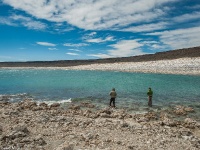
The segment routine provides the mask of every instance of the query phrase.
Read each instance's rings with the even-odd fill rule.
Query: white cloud
[[[5,17],[0,17],[0,22],[1,24],[5,24],[11,26],[19,26],[21,25],[28,28],[28,29],[39,30],[45,30],[47,27],[47,25],[39,21],[36,21],[29,17],[25,17],[21,15],[11,15],[13,16]]]
[[[17,26],[17,24],[13,22],[10,18],[4,17],[0,17],[0,24],[2,24],[12,26]]]
[[[67,43],[63,44],[63,46],[72,47],[77,47],[88,46],[88,44],[84,43],[72,44],[74,43]]]
[[[87,37],[83,38],[86,39],[84,40],[90,43],[99,43],[111,41],[115,41],[114,37],[112,36],[107,36],[107,37],[103,39],[104,38],[95,38]]]
[[[45,25],[42,23],[37,21],[34,21],[30,22],[24,22],[23,25],[28,28],[30,29],[37,30],[42,30],[46,29],[46,25]]]
[[[71,51],[82,52],[81,50],[75,49],[67,49]]]
[[[50,50],[59,50],[56,48],[47,48]]]
[[[74,53],[69,52],[65,54],[70,55],[76,56],[80,54]]]
[[[35,42],[39,45],[46,46],[52,46],[53,47],[57,45],[52,43],[46,42]]]
[[[112,29],[114,27],[123,27],[134,23],[143,22],[148,22],[152,20],[161,16],[165,15],[165,12],[159,8],[169,2],[179,1],[177,0],[134,0],[124,0],[126,1],[118,0],[102,0],[98,1],[90,0],[86,1],[82,0],[58,1],[59,0],[38,0],[40,1],[32,0],[1,0],[6,4],[10,5],[16,9],[22,10],[35,17],[41,19],[45,19],[49,21],[58,22],[67,22],[72,25],[83,29],[90,30]]]
[[[181,16],[174,17],[173,20],[175,22],[184,22],[197,19],[200,19],[200,12],[193,12],[193,13],[181,15]]]
[[[131,27],[120,30],[122,31],[137,32],[145,32],[154,31],[158,30],[165,29],[169,23],[165,22],[160,22],[158,23],[144,24],[142,25]]]
[[[100,58],[109,58],[113,57],[107,54],[99,53],[95,54],[88,54],[87,56],[95,57]]]
[[[91,32],[91,33],[87,35],[89,36],[93,36],[97,34],[96,32]]]
[[[101,58],[118,57],[126,57],[130,56],[141,55],[145,54],[145,53],[141,51],[140,47],[141,47],[144,45],[140,43],[136,40],[122,40],[115,44],[109,45],[114,49],[109,50],[108,49],[106,54],[101,53],[95,54],[91,54],[87,56],[92,56]]]
[[[146,35],[155,35],[160,37],[160,41],[165,44],[169,46],[173,49],[187,48],[192,47],[199,46],[200,32],[200,27],[192,27],[194,28],[190,28],[174,30],[159,32],[152,33]]]

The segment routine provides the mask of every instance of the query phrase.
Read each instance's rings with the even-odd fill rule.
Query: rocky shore
[[[7,150],[11,150],[20,149],[25,150],[29,149],[40,150],[90,150],[98,149],[107,150],[154,150],[176,150],[180,149],[189,150],[196,150],[200,149],[200,123],[191,118],[187,118],[187,113],[195,113],[194,109],[190,107],[177,106],[170,112],[162,111],[158,112],[150,111],[144,114],[131,114],[126,112],[126,110],[109,108],[99,110],[95,109],[95,104],[84,102],[77,104],[70,103],[67,105],[63,106],[58,103],[55,103],[49,106],[44,103],[37,104],[36,102],[27,99],[21,102],[15,103],[6,102],[0,101],[0,149]],[[177,119],[180,115],[183,119]],[[172,117],[174,115],[177,117]]]

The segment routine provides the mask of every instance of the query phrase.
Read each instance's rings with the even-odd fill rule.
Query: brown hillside
[[[156,54],[149,54],[145,55],[128,57],[114,58],[102,59],[84,60],[70,60],[52,61],[39,61],[21,62],[0,62],[0,67],[60,67],[71,66],[82,65],[98,63],[105,63],[124,62],[132,62],[151,61],[169,59],[174,59],[188,57],[200,57],[200,47],[192,47],[194,48],[181,49],[168,51],[155,53]]]

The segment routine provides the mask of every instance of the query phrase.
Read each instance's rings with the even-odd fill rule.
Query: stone
[[[55,150],[74,150],[74,145],[72,144],[67,143],[69,142],[64,142],[63,144],[59,145],[59,147]]]
[[[111,115],[112,112],[108,109],[105,109],[100,111],[101,113],[105,113]]]
[[[25,100],[18,104],[20,105],[22,109],[32,109],[37,106],[37,103],[29,99],[25,99]]]
[[[186,111],[182,110],[184,109],[178,109],[180,110],[175,110],[175,114],[178,115],[186,115],[187,114]]]
[[[12,133],[14,133],[21,132],[25,134],[29,134],[30,133],[26,126],[27,125],[21,124],[14,126],[13,129]]]
[[[45,103],[43,102],[39,104],[40,105],[38,106],[45,107],[45,108],[49,106]]]
[[[34,144],[41,146],[43,146],[47,144],[43,138],[39,136],[34,139]]]
[[[121,126],[123,128],[129,127],[129,124],[127,123],[122,123]]]
[[[105,118],[110,118],[111,116],[109,114],[105,113],[101,113],[100,116],[100,117]]]
[[[80,110],[80,106],[77,105],[73,106],[73,105],[69,107],[69,109],[76,110]]]
[[[187,112],[194,112],[194,109],[191,107],[186,107],[183,109]]]
[[[167,118],[164,118],[162,122],[161,121],[161,125],[166,125],[172,127],[176,126],[176,122],[171,119]]]
[[[1,124],[0,127],[0,136],[3,132],[3,128]]]
[[[54,103],[50,105],[50,108],[53,108],[60,107],[60,104],[58,103]]]
[[[196,124],[198,122],[190,118],[186,118],[184,121],[185,123],[192,124]]]
[[[149,120],[157,120],[158,118],[156,113],[154,112],[149,112],[145,114],[144,117],[145,117]]]
[[[198,125],[197,121],[194,120],[190,118],[186,118],[184,121],[183,127],[184,125],[184,127],[194,129],[196,127],[198,127]]]
[[[94,108],[96,106],[88,102],[82,102],[81,105],[83,107]]]
[[[148,118],[144,117],[138,117],[140,118],[136,118],[136,121],[139,123],[144,122],[148,122],[150,120]]]

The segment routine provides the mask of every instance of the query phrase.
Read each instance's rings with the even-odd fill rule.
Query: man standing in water
[[[110,106],[111,108],[111,103],[113,103],[113,107],[115,108],[115,99],[117,95],[116,90],[115,92],[115,88],[114,87],[110,93],[109,93],[111,97],[110,100]]]
[[[152,100],[153,92],[149,86],[149,89],[147,93],[148,97],[148,106],[152,107]]]

